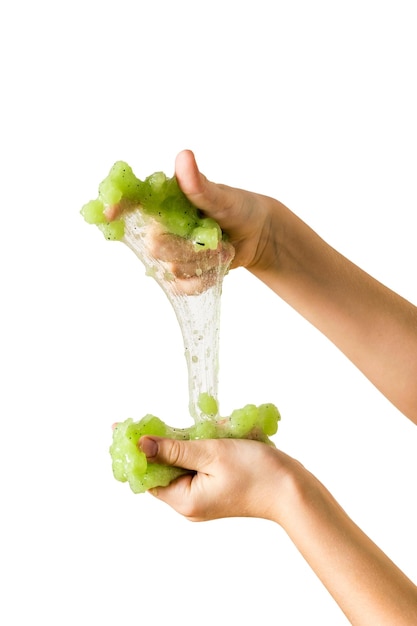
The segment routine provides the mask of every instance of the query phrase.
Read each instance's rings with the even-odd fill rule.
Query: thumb
[[[227,200],[227,196],[223,190],[217,185],[211,182],[200,172],[193,153],[191,150],[184,150],[177,155],[175,165],[175,174],[181,189],[193,204],[203,211],[213,214],[216,208],[223,205]]]
[[[146,456],[148,461],[178,467],[189,470],[200,471],[206,467],[210,461],[206,452],[204,442],[198,441],[186,441],[150,436],[142,436],[139,441],[139,447]]]

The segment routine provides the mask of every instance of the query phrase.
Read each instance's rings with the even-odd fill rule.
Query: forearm
[[[417,588],[373,542],[356,526],[321,483],[305,470],[299,477],[292,481],[290,503],[286,508],[285,517],[278,520],[297,548],[333,597],[352,624],[356,626],[368,626],[372,625],[385,626],[409,626],[417,624]]]
[[[417,308],[370,276],[331,247],[303,222],[279,202],[272,201],[272,223],[269,231],[274,234],[274,254],[270,253],[268,263],[252,272],[324,334],[346,355],[391,402],[417,424]]]

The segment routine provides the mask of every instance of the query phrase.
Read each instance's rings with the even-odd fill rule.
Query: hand
[[[285,208],[277,200],[258,194],[210,182],[199,170],[193,153],[189,150],[184,150],[177,155],[175,166],[175,174],[180,187],[190,201],[207,216],[216,220],[224,232],[228,235],[230,242],[235,249],[235,256],[230,267],[237,267],[242,266],[253,271],[257,268],[261,270],[270,266],[275,260],[277,255],[275,243],[277,236],[276,231],[280,224],[272,226],[274,213],[278,207]]]
[[[155,222],[146,227],[145,243],[147,251],[163,268],[163,276],[172,275],[174,279],[172,285],[178,294],[196,294],[204,291],[216,284],[221,284],[221,279],[228,270],[234,254],[233,246],[226,241],[220,241],[217,249],[196,250],[192,241],[183,238],[172,234]]]
[[[250,440],[224,439],[189,441],[183,441],[146,436],[140,439],[139,446],[146,455],[149,461],[190,469],[191,473],[178,478],[167,487],[159,487],[149,492],[192,521],[203,521],[227,517],[258,517],[268,519],[281,523],[282,511],[287,510],[285,505],[287,487],[290,482],[284,479],[295,468],[303,468],[297,462],[270,445]]]

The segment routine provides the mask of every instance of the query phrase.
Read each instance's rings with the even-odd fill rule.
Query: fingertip
[[[175,163],[176,167],[175,169],[177,170],[177,166],[181,167],[183,164],[192,163],[194,162],[196,165],[196,161],[195,156],[192,150],[188,149],[184,149],[178,153]]]
[[[146,455],[147,459],[153,458],[157,455],[158,451],[158,443],[156,439],[152,437],[145,435],[139,439],[138,445],[141,451]]]
[[[175,163],[175,174],[180,187],[185,194],[191,196],[201,193],[203,189],[202,180],[202,175],[199,170],[194,154],[191,150],[187,149],[182,151],[177,155]]]

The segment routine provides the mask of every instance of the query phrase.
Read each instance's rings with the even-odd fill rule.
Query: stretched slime
[[[82,206],[81,213],[86,222],[97,225],[106,239],[120,241],[127,245],[144,264],[148,275],[154,278],[164,291],[174,310],[182,333],[188,372],[189,394],[189,412],[194,422],[189,428],[172,428],[159,418],[150,414],[135,422],[130,418],[116,425],[110,450],[114,477],[121,482],[128,481],[133,493],[140,493],[157,486],[165,486],[182,474],[187,473],[184,469],[149,463],[137,445],[140,437],[146,434],[187,440],[230,437],[255,439],[274,446],[269,437],[276,433],[281,415],[274,404],[248,405],[234,411],[227,417],[220,417],[218,399],[218,361],[220,314],[220,304],[223,281],[234,255],[234,249],[214,219],[204,217],[182,192],[175,177],[169,178],[158,171],[142,181],[137,178],[128,164],[120,161],[114,164],[106,178],[100,183],[98,197]]]

